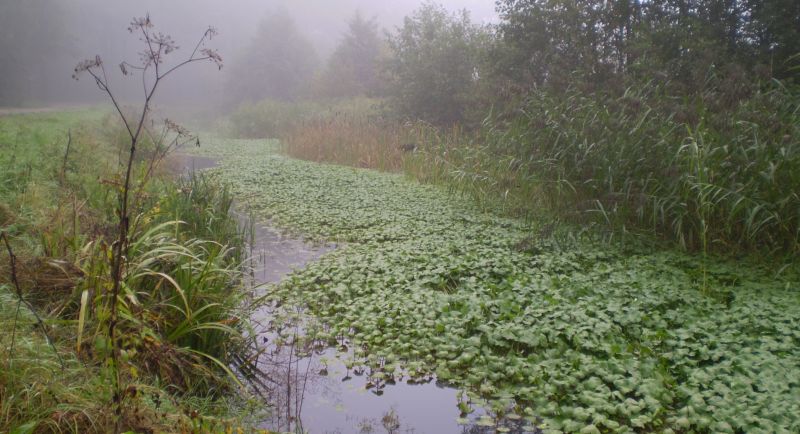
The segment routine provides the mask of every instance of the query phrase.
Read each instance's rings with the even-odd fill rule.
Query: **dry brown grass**
[[[437,160],[448,156],[447,149],[458,145],[465,141],[466,136],[460,127],[443,130],[422,122],[401,122],[382,117],[339,114],[303,122],[288,133],[283,139],[285,153],[295,158],[393,172],[407,171],[413,176],[417,176],[416,171],[408,167],[411,162],[415,167],[419,162],[435,155]]]
[[[284,141],[286,153],[292,157],[319,162],[326,162],[357,167],[377,169],[387,171],[397,171],[402,170],[406,149],[415,143],[406,125],[379,119],[372,120],[367,117],[336,116],[328,118],[322,118],[304,122],[289,132]]]

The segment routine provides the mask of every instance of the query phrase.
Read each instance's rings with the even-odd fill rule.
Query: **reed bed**
[[[800,114],[800,90],[778,81],[757,85],[740,85],[711,76],[703,92],[690,96],[673,92],[668,84],[649,83],[632,86],[620,94],[588,93],[575,89],[559,95],[542,91],[533,95],[514,114],[490,115],[477,130],[465,131],[458,127],[439,128],[420,122],[400,122],[380,116],[344,114],[307,119],[290,128],[284,136],[285,153],[296,158],[390,171],[403,171],[421,181],[444,184],[454,191],[472,196],[483,206],[516,216],[531,217],[546,214],[563,220],[600,223],[614,230],[652,233],[692,251],[796,253],[800,247]]]
[[[327,162],[364,168],[371,168],[386,171],[398,171],[402,169],[405,154],[416,146],[408,127],[402,124],[379,118],[342,114],[329,117],[323,117],[307,120],[288,132],[283,142],[285,152],[292,157],[320,162]]]
[[[571,92],[567,96],[542,94],[530,99],[521,115],[500,129],[493,122],[484,136],[486,144],[481,159],[462,160],[458,165],[471,174],[487,174],[502,193],[507,183],[497,175],[505,171],[513,187],[529,198],[531,206],[544,205],[564,215],[581,218],[593,216],[615,227],[637,228],[666,236],[689,250],[796,252],[800,244],[800,94],[797,90],[775,82],[754,90],[748,97],[731,101],[725,90],[711,86],[702,94],[692,97],[671,97],[667,87],[652,85],[633,87],[618,97]],[[495,164],[491,170],[474,163],[478,160]]]

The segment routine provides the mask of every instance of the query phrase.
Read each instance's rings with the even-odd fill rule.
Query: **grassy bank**
[[[79,111],[0,117],[0,229],[7,237],[16,261],[12,262],[5,245],[0,260],[0,321],[5,332],[0,337],[0,432],[108,432],[114,428],[114,400],[122,399],[121,427],[137,432],[208,432],[241,425],[248,398],[230,370],[233,355],[247,352],[242,336],[248,325],[241,265],[245,237],[229,214],[233,200],[227,188],[200,175],[177,179],[157,168],[150,173],[151,144],[141,143],[142,153],[136,168],[136,202],[124,282],[124,301],[119,304],[120,321],[117,325],[121,360],[117,369],[126,386],[123,397],[112,397],[113,365],[109,364],[111,347],[107,334],[109,314],[108,291],[111,285],[108,255],[114,232],[114,214],[121,148],[119,125],[103,111]]]
[[[592,233],[557,224],[533,223],[485,212],[471,198],[452,195],[440,187],[416,183],[401,175],[293,160],[276,154],[276,144],[254,141],[216,141],[207,151],[227,156],[219,174],[257,214],[281,226],[320,239],[345,241],[345,245],[272,289],[267,297],[285,307],[282,326],[297,319],[296,305],[318,319],[309,336],[322,346],[336,346],[349,367],[367,366],[371,383],[379,386],[399,380],[429,381],[433,378],[468,391],[468,398],[455,403],[466,415],[476,403],[489,408],[497,419],[487,422],[502,424],[503,418],[523,418],[533,427],[574,432],[791,432],[800,429],[798,327],[800,269],[734,261],[639,245],[633,238],[626,244],[600,243]]]

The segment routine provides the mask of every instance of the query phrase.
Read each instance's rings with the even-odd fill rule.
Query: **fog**
[[[149,13],[158,30],[172,36],[181,49],[172,56],[174,62],[187,55],[208,26],[216,27],[220,33],[208,46],[218,49],[226,64],[220,72],[211,64],[195,65],[182,71],[179,79],[172,79],[161,89],[158,102],[178,105],[205,103],[214,104],[225,99],[225,83],[230,81],[234,65],[247,56],[260,22],[269,14],[277,10],[286,11],[296,23],[300,34],[311,42],[320,66],[330,56],[346,29],[348,20],[357,12],[367,18],[374,18],[381,31],[381,36],[403,22],[403,17],[421,5],[419,0],[374,1],[363,0],[240,0],[225,2],[214,0],[142,0],[133,2],[100,0],[72,0],[68,3],[50,0],[0,0],[0,49],[5,60],[0,67],[0,106],[23,106],[62,105],[100,102],[103,97],[90,80],[74,81],[71,76],[73,68],[78,61],[100,55],[105,62],[111,83],[125,102],[136,102],[142,85],[134,79],[123,77],[116,66],[124,60],[136,61],[141,42],[126,30],[131,19]],[[496,20],[493,0],[442,0],[441,4],[450,10],[467,9],[476,23],[490,23]]]

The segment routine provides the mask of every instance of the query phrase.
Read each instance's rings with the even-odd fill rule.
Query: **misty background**
[[[226,83],[233,81],[232,76],[242,71],[241,64],[254,55],[255,38],[262,24],[284,26],[293,22],[298,37],[309,42],[310,50],[296,52],[311,68],[318,69],[325,64],[343,37],[353,16],[359,14],[366,20],[373,20],[381,40],[403,22],[404,17],[420,6],[419,0],[372,1],[363,0],[239,0],[228,2],[213,0],[136,1],[74,0],[67,3],[50,0],[1,0],[0,5],[0,51],[3,57],[0,67],[0,106],[29,106],[87,104],[104,101],[104,94],[97,92],[91,80],[74,81],[70,74],[78,61],[100,55],[106,65],[112,84],[128,103],[138,102],[141,86],[137,79],[120,75],[117,65],[124,60],[137,61],[141,42],[126,30],[132,18],[150,14],[157,29],[171,36],[182,49],[173,56],[173,62],[188,55],[208,25],[215,27],[220,34],[208,45],[217,49],[224,59],[225,67],[220,71],[210,65],[185,69],[179,78],[166,81],[157,102],[169,101],[173,105],[216,102],[231,105],[231,96],[227,96]],[[474,23],[487,24],[497,21],[494,2],[489,0],[446,0],[439,2],[449,10],[467,9]]]

